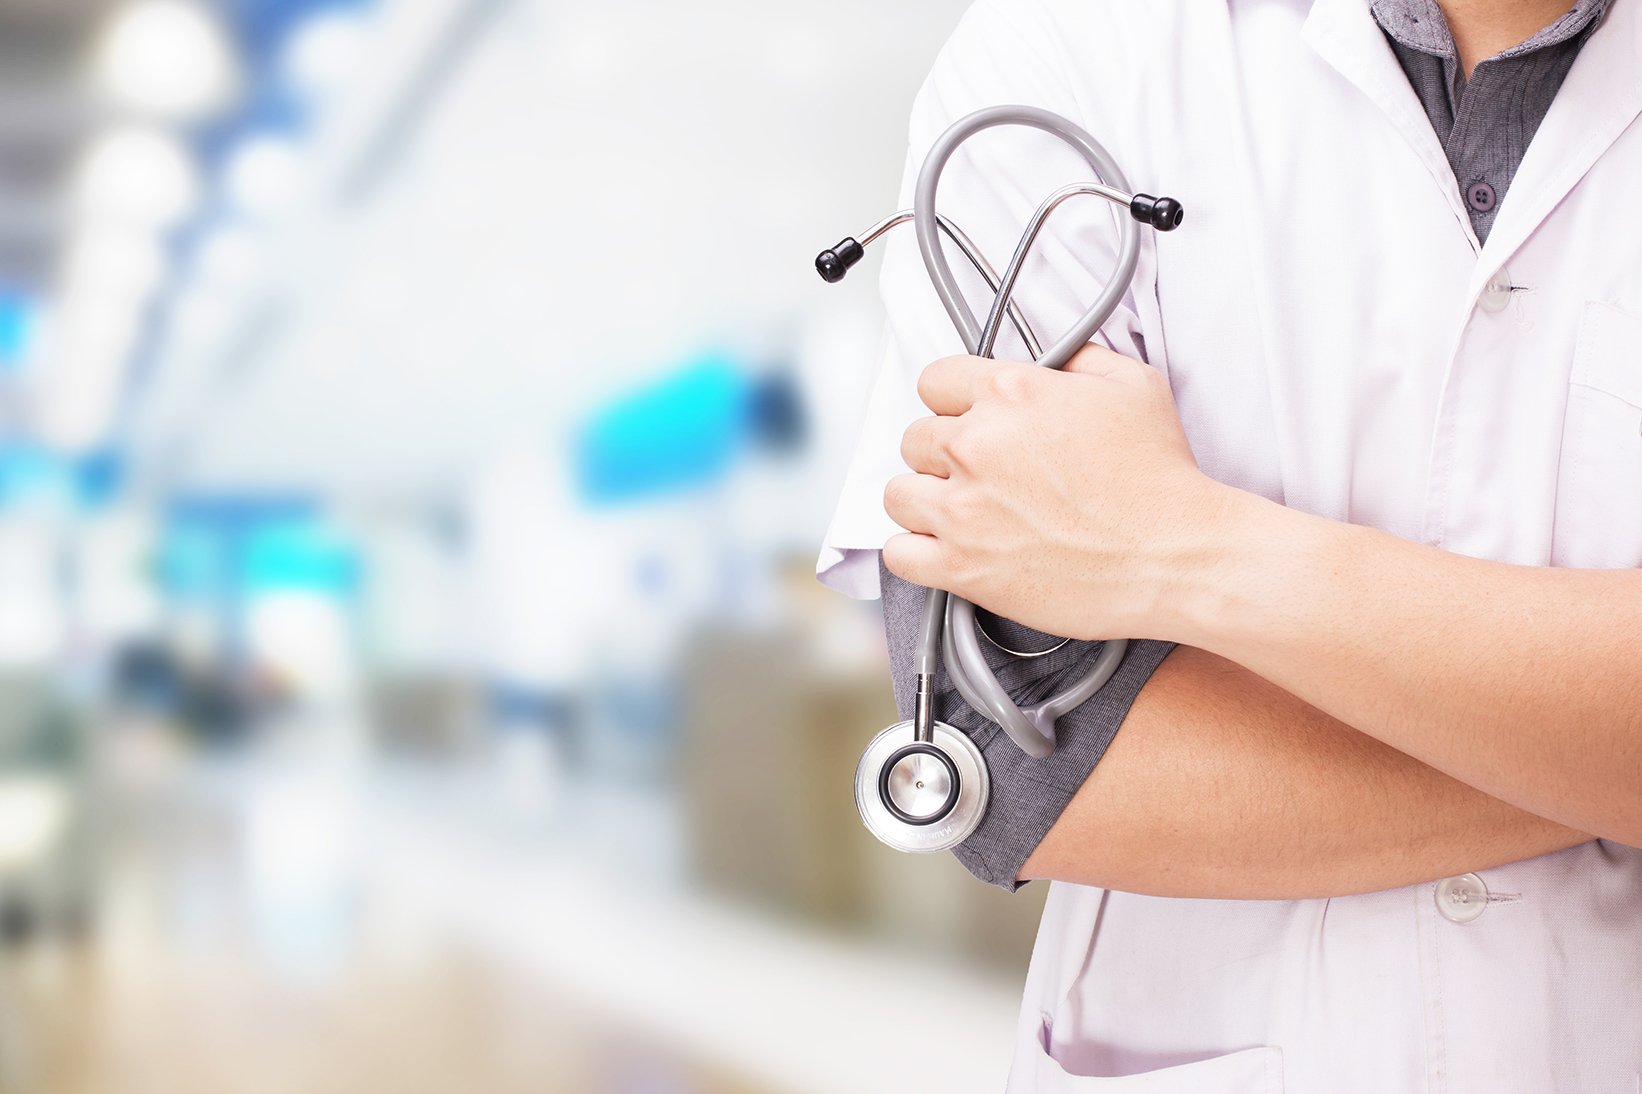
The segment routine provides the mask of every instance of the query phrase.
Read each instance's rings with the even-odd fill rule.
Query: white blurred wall
[[[524,436],[547,445],[589,403],[705,347],[799,360],[812,385],[820,467],[810,485],[815,532],[822,530],[870,373],[879,324],[872,267],[839,286],[823,286],[810,265],[816,251],[888,212],[896,197],[911,97],[964,5],[956,0],[848,0],[828,5],[722,0],[707,3],[387,0],[373,19],[359,71],[322,130],[299,147],[307,195],[281,214],[222,221],[241,260],[185,276],[175,302],[178,321],[137,404],[138,451],[175,486],[311,486],[332,495],[425,496],[471,479],[488,455]],[[448,21],[431,66],[416,59],[415,34],[392,28]],[[385,93],[371,82],[397,85],[393,106],[361,124]]]

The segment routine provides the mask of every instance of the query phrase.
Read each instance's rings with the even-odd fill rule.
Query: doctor
[[[1183,231],[1148,240],[1128,304],[1066,374],[960,356],[907,237],[891,241],[883,273],[890,328],[865,431],[820,563],[824,581],[860,596],[884,591],[936,585],[1053,635],[1180,643],[1143,685],[1110,748],[1019,866],[1019,878],[1054,878],[1027,984],[1010,1090],[1263,1092],[1636,1092],[1642,1080],[1642,812],[1642,124],[1642,0],[1249,0],[1220,5],[1203,0],[982,0],[945,48],[914,109],[910,171],[947,123],[988,103],[1026,102],[1068,115],[1110,147],[1137,186],[1167,187],[1189,210]],[[1003,253],[1042,194],[1079,173],[1067,154],[1030,134],[1000,133],[948,168],[941,203],[988,253]],[[1110,264],[1109,228],[1095,217],[1057,222],[1020,295],[1040,331],[1067,325]],[[1026,776],[994,788],[994,800],[1037,793]]]

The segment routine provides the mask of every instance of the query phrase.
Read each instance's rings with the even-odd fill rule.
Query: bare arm
[[[1103,759],[1022,870],[1021,878],[1056,879],[1160,896],[1285,899],[1375,891],[1499,865],[1574,845],[1591,837],[1511,807],[1340,723],[1245,669],[1203,650],[1181,646],[1170,655],[1144,688]]]
[[[915,531],[885,544],[885,565],[915,583],[944,588],[1041,630],[1080,638],[1126,636],[1172,640],[1211,651],[1250,670],[1333,718],[1466,784],[1536,815],[1627,844],[1642,845],[1642,571],[1554,569],[1481,561],[1301,512],[1213,481],[1197,469],[1164,378],[1151,369],[1091,345],[1066,373],[973,358],[950,358],[925,369],[919,391],[937,415],[909,427],[902,451],[917,472],[890,481],[885,506],[899,524]]]

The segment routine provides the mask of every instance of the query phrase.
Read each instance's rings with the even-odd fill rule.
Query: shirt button
[[[1512,283],[1509,271],[1502,267],[1488,281],[1478,298],[1477,305],[1485,312],[1496,313],[1504,309],[1510,303]]]
[[[1471,922],[1485,911],[1488,903],[1488,890],[1480,877],[1472,872],[1464,875],[1447,878],[1437,884],[1435,891],[1435,901],[1439,913],[1451,922],[1462,924]]]
[[[1496,195],[1494,189],[1486,181],[1474,181],[1467,189],[1466,194],[1467,200],[1471,207],[1478,212],[1485,213],[1493,209],[1496,203]]]

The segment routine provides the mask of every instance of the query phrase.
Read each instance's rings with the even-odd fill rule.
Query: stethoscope
[[[1006,105],[983,109],[958,120],[934,143],[919,173],[912,211],[900,211],[817,256],[815,264],[824,281],[837,283],[863,255],[864,247],[895,226],[912,220],[923,262],[939,297],[969,353],[990,358],[1006,314],[1037,363],[1059,370],[1092,338],[1127,292],[1139,255],[1138,221],[1167,232],[1180,225],[1184,210],[1175,199],[1132,193],[1121,169],[1101,145],[1072,122],[1040,108]],[[902,851],[927,853],[947,849],[965,840],[983,819],[990,795],[990,779],[983,755],[966,733],[934,718],[933,686],[939,658],[963,700],[993,721],[1030,757],[1045,758],[1055,749],[1057,719],[1089,699],[1111,678],[1126,651],[1126,640],[1105,641],[1087,671],[1067,689],[1025,709],[1014,702],[984,660],[973,604],[960,597],[932,588],[926,592],[920,632],[913,718],[885,729],[867,747],[856,769],[855,797],[864,824],[883,843]],[[957,225],[934,211],[937,186],[948,160],[962,143],[980,131],[1003,125],[1028,126],[1054,135],[1079,152],[1101,182],[1072,184],[1051,194],[1031,217],[1001,278]],[[1119,259],[1099,296],[1059,341],[1045,352],[1011,296],[1024,261],[1046,219],[1062,202],[1076,195],[1096,195],[1127,208],[1131,216],[1119,219]],[[979,325],[960,291],[939,240],[939,232],[950,238],[995,294],[985,323]],[[1000,650],[1019,657],[1045,657],[1067,643],[1032,652],[1009,650],[981,631]]]

